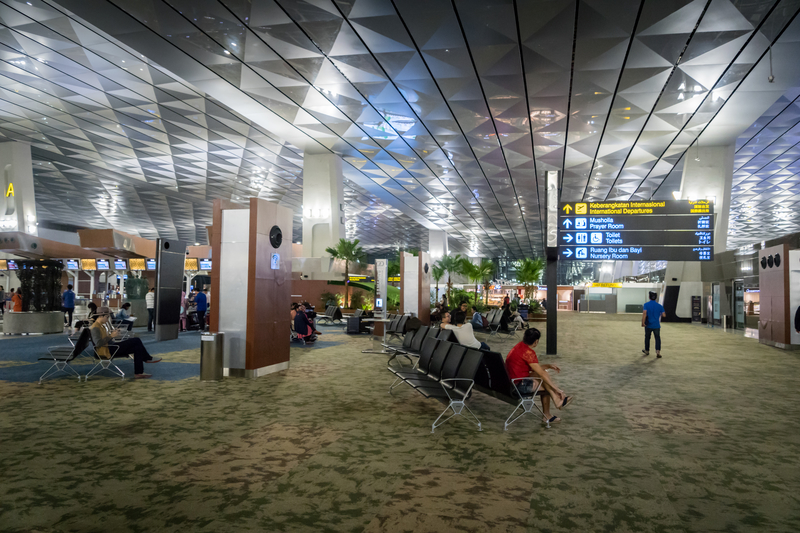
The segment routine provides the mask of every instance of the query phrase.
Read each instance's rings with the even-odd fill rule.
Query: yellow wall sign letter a
[[[10,183],[6,192],[5,195],[6,198],[10,196],[12,197],[14,196],[14,192],[13,183]]]

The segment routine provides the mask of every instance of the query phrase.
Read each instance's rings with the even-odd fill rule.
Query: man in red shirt
[[[553,364],[540,364],[534,349],[538,344],[541,334],[537,328],[528,328],[524,333],[522,342],[518,343],[509,353],[505,363],[510,379],[514,379],[531,377],[533,379],[516,382],[517,388],[522,395],[532,393],[534,378],[542,381],[543,385],[538,394],[541,396],[542,410],[549,423],[559,422],[560,418],[550,414],[550,397],[559,409],[563,409],[572,402],[575,396],[568,396],[560,389],[556,385],[548,375],[547,370],[551,369],[560,374],[560,368]]]

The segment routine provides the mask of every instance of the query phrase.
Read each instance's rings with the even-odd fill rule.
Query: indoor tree
[[[460,254],[453,255],[447,254],[437,261],[438,266],[447,272],[447,291],[448,305],[452,305],[451,299],[452,283],[452,274],[460,274],[462,265]]]
[[[494,276],[496,268],[495,263],[489,259],[485,258],[482,258],[479,264],[476,265],[476,294],[477,292],[477,284],[479,281],[483,283],[483,287],[485,291],[485,302],[488,306],[488,298],[490,283],[491,280]],[[476,304],[477,302],[477,295],[476,297]]]
[[[462,258],[462,269],[461,273],[468,277],[471,282],[475,283],[475,295],[474,299],[477,306],[479,295],[478,287],[479,283],[483,282],[484,287],[488,287],[488,281],[493,277],[495,270],[494,262],[486,258],[482,258],[478,264],[474,263],[467,258]],[[488,300],[488,291],[487,293],[487,302]]]
[[[325,251],[333,258],[343,260],[345,264],[345,308],[348,308],[349,302],[348,294],[349,278],[349,271],[351,262],[359,263],[366,259],[366,255],[362,247],[358,246],[360,240],[349,241],[343,238],[341,238],[335,247],[328,247]]]
[[[444,275],[444,270],[440,265],[439,267],[438,262],[433,264],[431,270],[431,274],[435,282],[436,299],[438,303],[439,296],[438,287],[440,281]]]
[[[516,276],[518,281],[523,285],[526,299],[531,297],[530,291],[541,278],[545,265],[543,259],[539,258],[536,259],[526,258],[520,261]]]

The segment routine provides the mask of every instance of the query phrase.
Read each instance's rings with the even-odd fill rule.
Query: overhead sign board
[[[370,276],[362,275],[349,275],[349,281],[354,282],[352,281],[361,282],[373,282],[374,278]]]
[[[560,203],[559,208],[559,258],[567,260],[638,260],[709,261],[713,259],[714,232],[713,202],[705,200],[671,200],[667,201],[592,202]]]
[[[622,283],[587,283],[588,288],[622,288]]]

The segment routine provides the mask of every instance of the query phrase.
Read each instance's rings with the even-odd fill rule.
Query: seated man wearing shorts
[[[509,353],[505,363],[510,379],[531,378],[515,382],[519,391],[523,396],[531,394],[534,388],[534,379],[539,379],[543,382],[538,394],[541,398],[543,412],[545,416],[544,422],[554,423],[560,422],[560,418],[550,414],[550,398],[560,410],[566,407],[573,401],[574,396],[568,396],[560,389],[556,385],[547,373],[548,368],[560,374],[560,368],[553,364],[540,364],[534,349],[538,344],[541,334],[535,327],[525,330],[522,342],[518,343]]]

